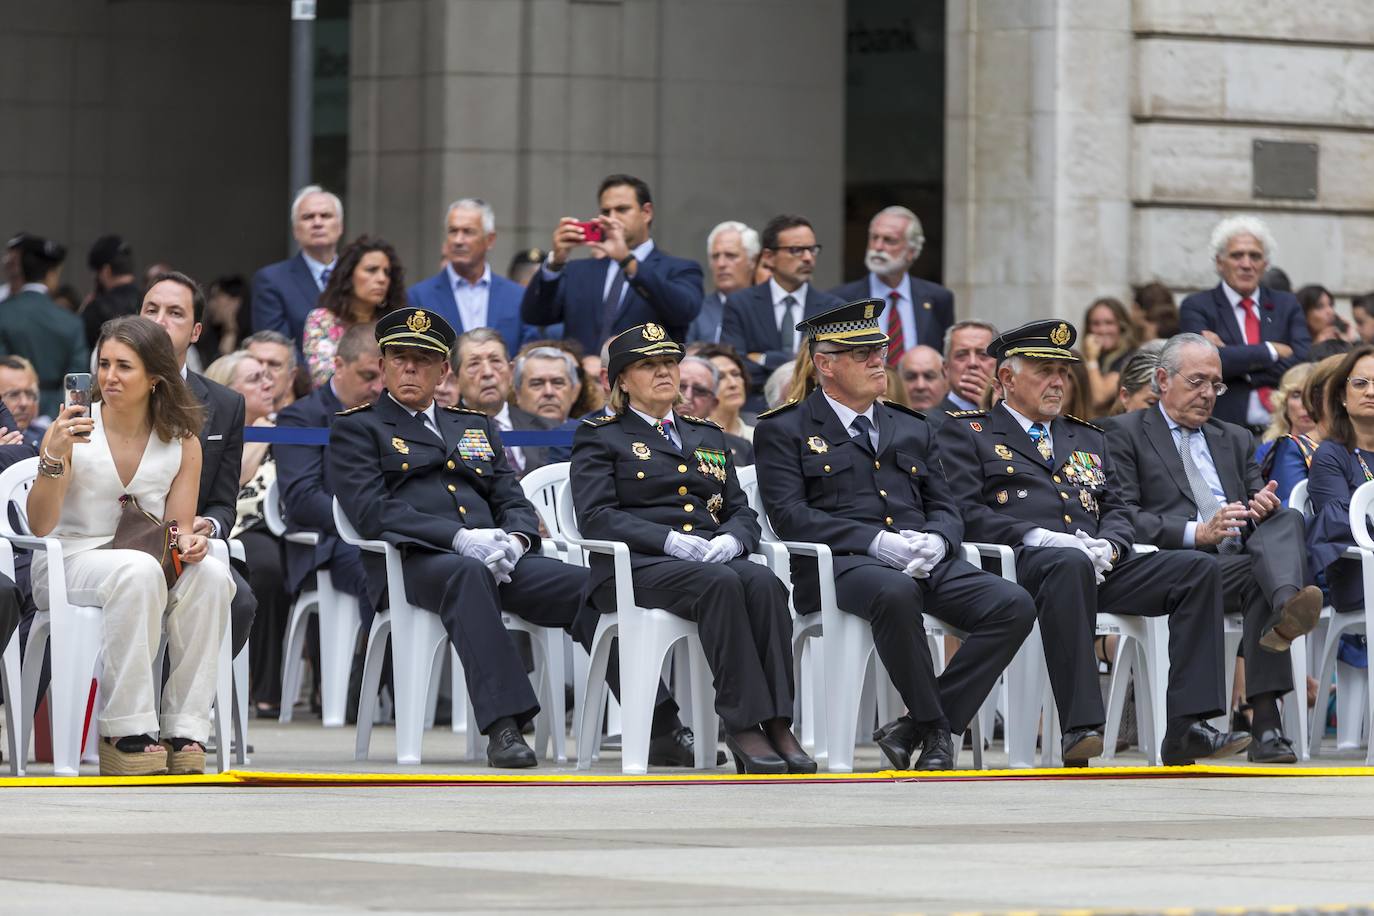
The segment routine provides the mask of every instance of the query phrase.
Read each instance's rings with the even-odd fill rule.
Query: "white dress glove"
[[[904,537],[897,533],[884,531],[879,533],[870,545],[868,553],[893,568],[904,570],[916,557],[912,544]]]
[[[514,567],[514,562],[509,558],[508,546],[513,539],[504,530],[497,528],[465,529],[459,531],[454,540],[454,550],[461,555],[476,559],[486,565],[499,585],[510,581],[510,573]]]
[[[943,538],[929,533],[910,531],[903,531],[902,534],[907,537],[908,542],[912,547],[915,555],[903,571],[914,578],[927,578],[932,570],[943,560],[946,554],[946,547]]]
[[[709,543],[709,548],[702,560],[706,563],[727,563],[743,553],[743,545],[731,534],[720,534],[712,538]]]
[[[1075,535],[1061,532],[1056,532],[1041,528],[1033,528],[1023,538],[1023,542],[1026,546],[1035,547],[1052,547],[1081,550],[1093,562],[1096,582],[1099,585],[1105,578],[1098,568],[1098,560],[1097,556],[1084,540]],[[1107,554],[1110,555],[1110,547]]]
[[[1105,580],[1105,572],[1113,569],[1112,554],[1113,548],[1110,542],[1104,539],[1091,537],[1081,530],[1076,530],[1075,535],[1086,546],[1093,557],[1093,562],[1098,584]]]
[[[670,531],[665,541],[664,552],[668,555],[678,559],[699,562],[703,561],[711,547],[711,543],[699,536]]]

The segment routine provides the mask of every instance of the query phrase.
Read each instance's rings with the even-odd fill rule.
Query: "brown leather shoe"
[[[1280,608],[1280,618],[1270,630],[1262,635],[1259,643],[1263,649],[1273,652],[1282,652],[1288,650],[1294,640],[1314,629],[1319,619],[1322,606],[1322,593],[1318,587],[1310,585],[1303,588]]]

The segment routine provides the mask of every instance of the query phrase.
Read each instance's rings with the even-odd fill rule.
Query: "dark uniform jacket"
[[[875,454],[865,442],[851,436],[818,388],[802,401],[790,403],[763,414],[755,430],[756,463],[760,492],[770,521],[781,539],[826,543],[833,552],[836,575],[862,565],[887,565],[866,552],[879,533],[911,529],[940,535],[946,542],[946,558],[954,556],[965,529],[944,477],[933,433],[921,413],[892,403],[878,402],[873,407],[880,440]],[[797,556],[792,562],[800,609],[812,610],[818,587],[815,561]]]
[[[758,521],[737,481],[724,433],[714,422],[678,414],[674,425],[683,444],[680,450],[634,412],[627,410],[624,415],[584,419],[575,433],[570,478],[581,533],[587,538],[623,541],[630,547],[632,567],[639,568],[672,559],[663,552],[670,530],[710,539],[718,534],[733,534],[748,555],[756,549],[761,534]],[[605,555],[591,555],[588,595],[613,575],[613,559]]]
[[[497,425],[482,413],[452,406],[434,411],[445,441],[441,442],[421,421],[384,391],[375,405],[365,405],[340,414],[332,427],[329,451],[329,476],[344,512],[363,538],[384,540],[406,551],[417,548],[451,553],[455,536],[463,528],[498,528],[525,536],[533,554],[540,548],[539,520],[506,460]],[[385,591],[384,559],[378,554],[363,552],[371,599],[378,608]]]
[[[1030,437],[1003,404],[986,411],[961,411],[948,415],[938,434],[942,462],[952,491],[962,511],[969,540],[1019,546],[1027,532],[1036,527],[1072,534],[1077,530],[1110,541],[1124,558],[1135,541],[1132,514],[1125,504],[1109,456],[1105,431],[1078,418],[1062,416],[1052,421],[1053,459],[1046,464]]]
[[[274,444],[271,449],[277,465],[277,475],[288,533],[311,531],[320,535],[315,547],[285,542],[288,592],[299,591],[308,576],[319,568],[329,566],[338,558],[355,556],[358,549],[342,542],[336,534],[332,513],[333,488],[326,473],[325,461],[327,453],[326,446]],[[277,428],[305,428],[330,427],[344,406],[327,382],[309,396],[284,408],[278,416]]]

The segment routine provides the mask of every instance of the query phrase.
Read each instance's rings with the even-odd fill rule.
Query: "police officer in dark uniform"
[[[758,480],[770,520],[782,538],[825,542],[834,553],[836,599],[840,608],[871,622],[876,649],[909,712],[878,736],[879,745],[895,769],[907,769],[916,746],[922,746],[916,769],[950,769],[955,765],[951,734],[965,729],[1035,623],[1035,606],[1025,590],[960,559],[963,524],[944,478],[932,430],[921,413],[879,399],[886,391],[885,363],[888,339],[877,323],[885,301],[871,298],[850,303],[801,322],[818,385],[806,398],[763,413],[755,433]],[[923,625],[922,612],[929,612],[970,634],[940,678],[935,676]],[[794,598],[800,611],[819,607],[819,584],[815,560],[793,558]]]
[[[540,555],[539,520],[506,461],[499,433],[493,421],[478,411],[435,405],[432,392],[449,370],[448,355],[456,333],[438,314],[407,307],[386,314],[376,327],[386,388],[377,401],[342,413],[333,425],[328,455],[330,480],[344,510],[364,538],[385,540],[402,548],[410,600],[440,615],[461,658],[479,729],[489,738],[488,761],[493,767],[533,767],[538,761],[520,733],[540,708],[517,650],[501,619],[503,608],[541,626],[570,627],[583,609],[587,571]],[[384,605],[386,577],[383,558],[363,553],[374,608]]]
[[[741,773],[815,772],[817,766],[797,742],[790,729],[794,695],[791,623],[785,587],[766,567],[748,561],[759,540],[760,526],[738,483],[722,429],[710,421],[676,413],[682,348],[660,326],[650,323],[627,329],[607,345],[611,415],[585,419],[575,433],[570,483],[581,532],[591,538],[621,541],[629,545],[637,603],[662,609],[696,622],[716,689],[715,708],[726,726],[726,743]],[[616,610],[612,558],[593,554],[588,586],[591,603],[604,613]]]
[[[952,412],[937,434],[946,476],[963,512],[968,539],[1015,546],[1018,580],[1035,597],[1050,679],[1063,728],[1062,749],[1066,765],[1082,765],[1102,751],[1103,711],[1093,644],[1096,613],[1169,616],[1170,664],[1163,760],[1168,765],[1187,765],[1200,758],[1228,756],[1246,748],[1250,736],[1218,732],[1205,721],[1224,710],[1221,576],[1214,557],[1194,550],[1133,554],[1134,522],[1118,491],[1103,429],[1061,412],[1076,333],[1069,323],[1057,319],[1033,322],[1000,335],[989,346],[1006,399],[989,410]]]

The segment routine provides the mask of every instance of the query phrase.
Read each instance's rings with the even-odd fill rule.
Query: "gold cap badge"
[[[651,342],[656,342],[662,340],[666,337],[666,333],[663,328],[654,323],[647,323],[644,327],[642,335],[645,340]]]
[[[1066,323],[1061,322],[1057,327],[1050,332],[1049,337],[1051,342],[1056,346],[1064,346],[1070,339],[1071,333]]]
[[[424,333],[430,330],[432,322],[426,313],[422,310],[418,310],[406,319],[406,326],[414,333]]]

